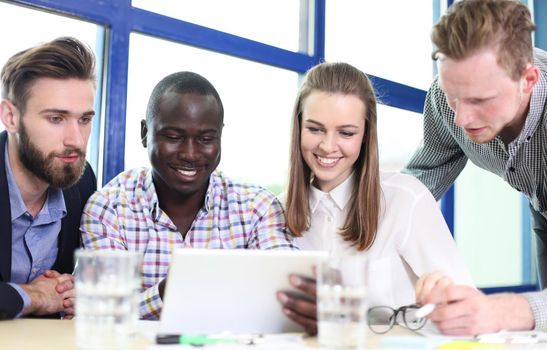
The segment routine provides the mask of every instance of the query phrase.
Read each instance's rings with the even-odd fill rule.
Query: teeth
[[[190,176],[188,177],[196,175],[197,171],[195,170],[179,170],[181,169],[177,170],[179,173],[185,176]]]
[[[333,164],[339,160],[339,158],[326,158],[317,156],[319,162],[330,165],[331,164]]]

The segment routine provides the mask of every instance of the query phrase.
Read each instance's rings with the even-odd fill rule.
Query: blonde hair
[[[431,37],[436,49],[432,55],[433,59],[437,59],[439,53],[456,60],[464,59],[482,49],[493,48],[497,51],[498,64],[506,70],[513,80],[519,79],[527,64],[533,62],[533,48],[531,34],[535,27],[531,19],[530,13],[527,7],[519,1],[507,0],[461,0],[453,4],[434,27]]]
[[[355,96],[361,100],[365,107],[365,132],[359,156],[355,164],[355,181],[349,203],[349,210],[345,223],[339,232],[345,241],[351,242],[360,251],[368,249],[374,241],[377,232],[380,209],[380,193],[378,147],[376,121],[377,117],[376,106],[376,98],[371,82],[365,74],[351,65],[344,63],[321,63],[308,71],[298,92],[293,111],[290,156],[289,182],[287,194],[286,211],[288,227],[295,236],[299,236],[310,227],[310,211],[309,202],[312,173],[302,155],[301,146],[302,108],[304,100],[313,92],[318,91]]]

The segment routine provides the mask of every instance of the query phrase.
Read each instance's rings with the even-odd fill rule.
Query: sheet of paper
[[[213,350],[276,350],[282,349],[285,350],[304,350],[317,349],[317,347],[314,347],[303,344],[289,344],[275,344],[247,345],[221,344],[213,345],[209,345],[202,348]],[[182,349],[188,349],[188,346],[178,345],[155,345],[148,348],[148,350],[159,350]]]

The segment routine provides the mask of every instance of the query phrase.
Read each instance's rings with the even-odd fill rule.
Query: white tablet
[[[160,319],[160,333],[191,334],[208,334],[224,332],[232,332],[238,334],[275,333],[301,331],[300,327],[283,314],[280,303],[276,300],[276,292],[282,290],[295,290],[289,286],[288,277],[291,272],[312,277],[313,266],[328,256],[325,252],[311,251],[298,251],[226,249],[178,249],[173,255],[165,290],[163,307]]]

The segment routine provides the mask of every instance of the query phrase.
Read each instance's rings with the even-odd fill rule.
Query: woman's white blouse
[[[461,255],[457,248],[436,202],[426,187],[418,180],[411,176],[398,173],[385,173],[381,172],[381,211],[376,238],[371,248],[364,252],[359,252],[348,242],[344,241],[337,232],[344,223],[348,210],[348,204],[351,194],[353,175],[329,193],[323,192],[313,186],[310,194],[311,228],[295,241],[302,250],[323,250],[335,255],[344,254],[366,254],[369,265],[368,290],[368,306],[383,305],[397,307],[415,302],[415,283],[420,276],[429,272],[440,271],[459,284],[473,285],[472,279]]]

